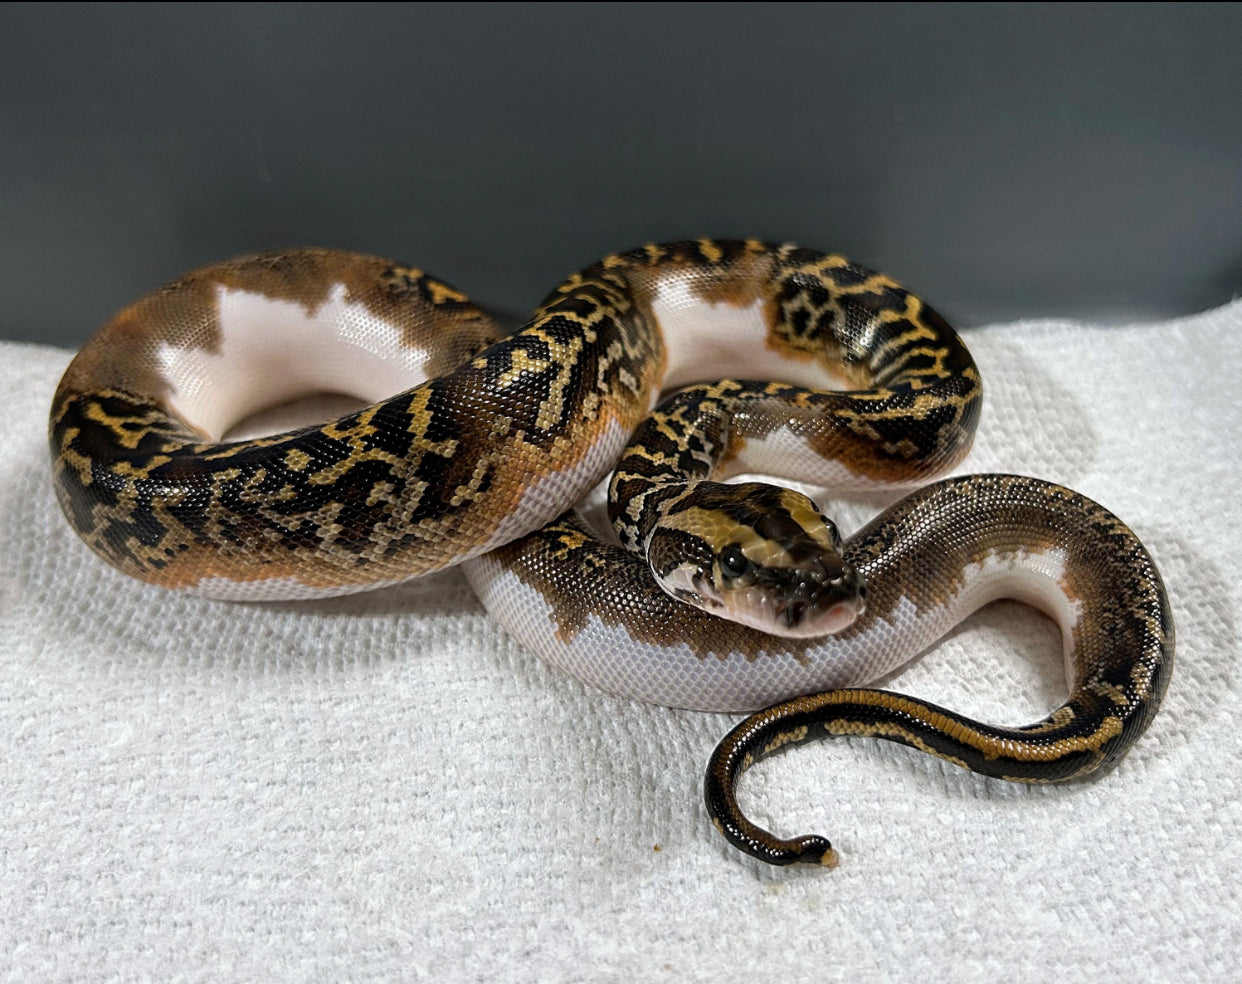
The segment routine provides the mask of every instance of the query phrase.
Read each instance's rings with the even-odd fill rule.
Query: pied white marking
[[[815,360],[795,361],[768,347],[766,319],[761,298],[746,306],[736,306],[725,302],[709,303],[695,294],[692,287],[696,279],[691,274],[662,276],[652,299],[652,310],[661,328],[668,358],[664,388],[670,390],[693,383],[733,377],[747,379],[778,380],[805,387],[824,389],[841,389],[841,383]]]
[[[1064,644],[1065,669],[1067,680],[1073,678],[1073,668],[1070,664],[1073,636],[1082,618],[1083,608],[1081,600],[1070,598],[1063,589],[1067,566],[1067,557],[1063,550],[1055,548],[1043,551],[1022,551],[1006,556],[990,555],[981,562],[970,566],[965,573],[965,587],[954,600],[961,612],[955,621],[990,602],[1005,599],[1022,602],[1042,611],[1056,622],[1062,633]]]
[[[986,603],[1006,597],[1025,602],[1050,615],[1062,629],[1068,663],[1074,630],[1081,617],[1081,604],[1066,597],[1060,585],[1065,573],[1065,554],[1059,550],[993,555],[963,571],[963,587],[942,606],[920,612],[912,599],[903,596],[893,610],[859,635],[846,639],[829,636],[799,659],[781,650],[780,639],[773,639],[774,651],[750,661],[740,654],[699,658],[684,641],[657,646],[635,640],[622,625],[611,625],[594,614],[568,644],[557,639],[554,609],[545,598],[488,556],[466,565],[467,578],[489,612],[516,640],[558,668],[592,686],[618,695],[664,705],[715,711],[749,711],[798,694],[866,684],[900,667],[944,636],[953,626]],[[605,602],[597,598],[592,600],[598,610]]]
[[[861,491],[891,492],[920,484],[920,480],[913,480],[906,486],[899,482],[883,481],[854,473],[839,461],[822,457],[809,446],[805,438],[786,427],[778,427],[765,436],[747,438],[738,455],[715,477],[722,481],[733,479],[740,475],[751,473],[768,478],[774,477],[790,481],[798,481],[829,488],[836,492]]]
[[[346,286],[337,283],[325,301],[309,314],[301,304],[247,291],[216,287],[220,346],[215,352],[160,343],[155,358],[171,389],[169,401],[174,411],[216,440],[234,424],[258,411],[317,391],[347,394],[369,405],[425,382],[426,351],[402,344],[399,328],[376,317],[364,304],[349,300]]]

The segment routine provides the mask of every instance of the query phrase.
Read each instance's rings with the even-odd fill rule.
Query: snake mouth
[[[865,610],[865,603],[860,595],[828,606],[815,606],[810,602],[798,600],[776,607],[775,614],[783,629],[776,634],[810,638],[837,634],[848,629]]]
[[[851,568],[846,568],[839,577],[827,582],[801,582],[791,589],[779,590],[759,582],[722,592],[718,614],[769,634],[793,638],[813,638],[837,634],[849,628],[865,611],[865,587],[860,576]]]

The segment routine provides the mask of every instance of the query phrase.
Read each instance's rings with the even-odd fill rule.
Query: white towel
[[[729,848],[707,821],[700,797],[705,758],[736,717],[669,710],[601,695],[547,668],[492,626],[457,571],[368,595],[311,603],[244,605],[193,600],[127,580],[102,564],[68,530],[50,494],[45,437],[47,404],[70,353],[32,345],[0,344],[0,404],[6,424],[0,468],[0,945],[9,980],[432,980],[436,981],[691,980],[1234,980],[1242,963],[1242,828],[1237,737],[1239,582],[1242,578],[1241,303],[1166,323],[1105,328],[1064,322],[1019,322],[966,333],[985,380],[985,419],[966,471],[1017,471],[1064,483],[1105,504],[1136,530],[1164,573],[1178,630],[1178,661],[1163,711],[1120,767],[1097,782],[1030,788],[979,778],[909,749],[877,742],[836,741],[795,748],[748,773],[741,794],[751,817],[785,834],[823,832],[842,852],[840,868],[771,870]],[[1015,604],[997,603],[884,684],[996,723],[1025,723],[1046,713],[1066,693],[1052,623]],[[856,527],[876,502],[845,507],[844,526]]]

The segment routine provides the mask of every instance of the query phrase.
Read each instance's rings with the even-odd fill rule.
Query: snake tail
[[[904,744],[988,777],[1026,783],[1054,783],[1082,777],[1117,760],[1143,731],[1153,712],[1149,701],[1129,701],[1128,706],[1080,691],[1040,723],[1018,728],[996,727],[977,722],[931,703],[883,690],[846,689],[795,698],[748,717],[721,741],[709,760],[704,787],[705,803],[713,823],[734,846],[770,864],[815,863],[833,867],[839,858],[828,839],[815,835],[781,839],[745,818],[736,798],[736,783],[746,768],[782,748],[812,738],[842,736],[873,737]],[[1162,690],[1165,680],[1157,678],[1153,684]]]
[[[1052,783],[1076,779],[1114,764],[1138,740],[1158,711],[1172,671],[1175,639],[1167,593],[1153,562],[1134,534],[1103,507],[1061,487],[1002,476],[980,476],[938,483],[898,504],[853,538],[851,556],[866,556],[869,543],[882,541],[892,519],[923,525],[920,515],[929,504],[939,516],[958,515],[946,528],[973,526],[972,541],[983,529],[1005,557],[1009,580],[961,603],[954,620],[990,601],[1009,596],[1036,605],[1058,620],[1062,631],[1069,694],[1064,703],[1039,722],[1021,727],[994,727],[913,697],[876,689],[838,689],[785,700],[747,718],[727,735],[710,757],[703,792],[710,817],[725,837],[739,849],[774,865],[807,862],[835,865],[837,854],[824,837],[778,838],[745,818],[734,791],[741,774],[755,762],[784,747],[814,737],[874,737],[907,745],[988,777],[1023,783]],[[1069,552],[1066,566],[1050,565],[1035,545],[1042,541],[1055,542]],[[967,495],[974,503],[967,514],[952,504],[970,490],[964,482],[991,487],[985,496]],[[909,549],[907,559],[919,564],[919,550]],[[954,542],[948,534],[936,542]]]

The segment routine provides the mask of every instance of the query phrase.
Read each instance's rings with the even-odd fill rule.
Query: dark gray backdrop
[[[897,276],[962,325],[1027,315],[1161,316],[1226,302],[1242,285],[1242,5],[677,5],[7,5],[0,10],[0,336],[76,345],[117,307],[191,267],[240,253],[300,244],[332,245],[393,256],[424,266],[502,311],[526,312],[567,273],[610,251],[649,240],[708,235],[787,239],[843,252]]]

